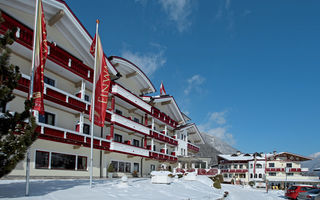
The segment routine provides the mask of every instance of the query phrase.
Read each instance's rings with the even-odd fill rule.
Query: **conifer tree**
[[[2,36],[0,36],[0,178],[9,173],[14,169],[18,162],[24,159],[27,149],[37,138],[35,118],[31,115],[31,109],[33,105],[32,99],[24,101],[25,109],[21,113],[9,111],[6,108],[8,103],[14,99],[13,90],[17,87],[21,74],[18,66],[15,66],[9,63],[11,51],[8,46],[14,42],[16,29],[9,30]],[[0,25],[4,21],[0,14]]]

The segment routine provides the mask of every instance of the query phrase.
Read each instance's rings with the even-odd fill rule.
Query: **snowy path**
[[[214,200],[222,197],[225,190],[231,194],[227,199],[230,200],[275,200],[282,199],[283,192],[277,192],[273,191],[267,194],[262,190],[256,190],[249,188],[243,188],[239,186],[227,185],[223,185],[221,190],[219,190],[212,188],[212,181],[206,177],[198,176],[196,181],[188,181],[180,179],[170,185],[160,184],[151,184],[150,179],[143,178],[139,179],[129,179],[129,183],[127,185],[122,183],[120,179],[108,180],[95,180],[93,189],[89,189],[89,180],[32,180],[30,185],[31,189],[29,198],[24,196],[25,190],[25,183],[21,180],[0,180],[0,198],[8,199],[12,200],[17,199],[40,200],[44,199],[49,200],[78,199],[76,200],[85,199],[85,200],[92,199],[97,200],[101,199],[142,200]]]

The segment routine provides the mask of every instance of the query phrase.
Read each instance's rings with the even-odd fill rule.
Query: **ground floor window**
[[[239,174],[239,178],[246,178],[246,174]]]
[[[232,178],[232,174],[229,174],[229,178]]]
[[[228,174],[224,174],[223,176],[224,178],[228,178]]]
[[[276,176],[276,173],[275,172],[271,172],[270,171],[269,176]]]
[[[155,165],[151,164],[150,167],[150,171],[152,171],[150,172],[155,171],[156,168]]]
[[[134,169],[133,170],[137,172],[139,172],[139,163],[134,163]]]
[[[115,161],[111,161],[111,165],[113,166],[115,172],[120,172],[131,173],[131,163],[127,162]]]
[[[37,151],[36,152],[36,167],[37,169],[44,168],[49,168],[49,152]]]
[[[87,170],[87,157],[83,156],[74,155],[70,154],[66,154],[54,152],[38,151],[37,149],[35,156],[35,168],[38,169],[51,169],[72,170]]]

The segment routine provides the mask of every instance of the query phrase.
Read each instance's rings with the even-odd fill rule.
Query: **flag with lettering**
[[[43,9],[42,2],[43,1],[39,0],[37,5],[38,7],[36,15],[36,23],[37,31],[34,32],[35,36],[34,35],[35,43],[34,49],[35,53],[33,70],[34,74],[33,83],[33,94],[32,94],[34,101],[34,108],[32,109],[39,111],[39,114],[44,114],[43,94],[44,86],[44,68],[46,60],[48,54],[47,39],[46,27]]]
[[[97,126],[103,127],[104,125],[105,119],[108,100],[108,96],[110,87],[111,80],[110,82],[110,76],[108,70],[108,66],[110,66],[111,65],[104,54],[100,38],[98,34],[96,34],[94,38],[90,49],[90,53],[94,55],[95,55],[95,46],[97,42],[97,51],[95,60],[96,64],[96,75],[97,79],[95,88],[95,97],[94,102],[95,100],[94,117],[94,124],[99,125]],[[91,107],[90,112],[91,113],[92,112],[92,108]],[[91,119],[91,115],[90,113],[90,117]]]

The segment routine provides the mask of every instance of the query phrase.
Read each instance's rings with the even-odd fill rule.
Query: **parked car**
[[[299,200],[313,200],[316,198],[314,197],[320,196],[320,189],[314,189],[310,190],[308,192],[300,193],[299,194],[297,198]]]
[[[301,193],[307,192],[313,189],[315,189],[315,187],[306,185],[294,185],[290,187],[289,187],[285,194],[286,197],[290,199],[297,199],[297,198],[300,192]]]

